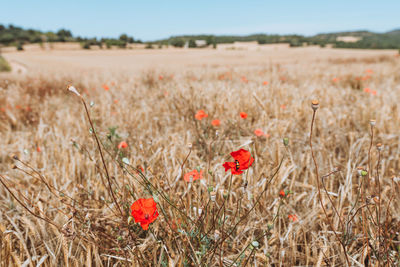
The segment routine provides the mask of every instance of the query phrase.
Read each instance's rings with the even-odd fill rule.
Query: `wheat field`
[[[400,59],[395,51],[352,50],[274,47],[258,51],[232,50],[170,50],[56,51],[9,53],[2,55],[19,71],[0,75],[0,131],[1,135],[0,168],[0,266],[332,266],[398,266],[400,262],[400,111],[398,105],[400,93]],[[139,198],[154,198],[159,215],[146,231],[130,217],[130,205]],[[239,176],[225,171],[223,164],[232,160],[230,153],[242,148],[250,152],[255,162]],[[202,171],[202,179],[186,182],[183,175],[194,170]],[[195,117],[201,109],[208,115],[200,120]],[[82,97],[66,89],[73,85]],[[123,140],[128,147],[117,148]],[[246,113],[248,118],[241,118],[240,112]]]

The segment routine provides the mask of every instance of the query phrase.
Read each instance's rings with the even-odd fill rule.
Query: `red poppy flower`
[[[261,130],[263,129],[256,129],[254,132],[255,135],[259,137],[265,135],[265,133]]]
[[[147,230],[149,226],[149,224],[155,221],[159,214],[157,210],[157,205],[153,198],[148,198],[150,199],[139,199],[134,202],[131,207],[131,214],[134,219],[136,223],[140,223],[140,224],[143,229],[143,230]]]
[[[281,109],[286,109],[286,105],[283,104],[279,107],[281,107]]]
[[[364,92],[369,93],[371,92],[370,88],[364,88]]]
[[[142,166],[138,165],[137,166],[136,168],[139,169],[143,174],[144,172],[144,170]]]
[[[281,197],[285,197],[285,191],[283,190],[282,189],[279,193],[279,194]]]
[[[240,116],[241,118],[246,119],[248,116],[248,114],[244,112],[240,112]]]
[[[208,113],[207,115],[204,110],[200,110],[196,113],[195,118],[198,120],[202,120],[204,118],[208,117]]]
[[[36,152],[41,152],[41,149],[38,145],[36,149],[38,151]]]
[[[244,172],[242,171],[247,169],[251,166],[254,161],[254,159],[251,155],[249,151],[242,149],[240,149],[240,150],[232,152],[229,154],[233,157],[235,161],[233,162],[225,162],[222,167],[225,167],[225,171],[227,171],[230,169],[232,174],[240,174]]]
[[[339,80],[339,78],[336,78],[336,77],[331,80],[334,82],[338,82]]]
[[[121,141],[118,145],[117,149],[118,148],[119,149],[123,148],[124,149],[128,147],[128,145],[125,141]]]
[[[268,85],[268,81],[265,81],[264,80],[263,85]]]
[[[248,79],[244,76],[242,76],[241,79],[243,83],[247,83],[248,81]]]
[[[221,123],[220,120],[216,119],[212,121],[211,124],[216,127],[219,126],[220,126]]]
[[[203,175],[203,171],[201,169],[199,173],[196,169],[192,171],[185,174],[184,176],[184,180],[187,182],[192,182],[196,180],[201,179],[203,178],[202,173]]]
[[[298,221],[297,215],[295,214],[289,214],[288,217],[288,219],[292,220],[294,222]]]
[[[159,80],[163,80],[164,79],[163,75],[159,75]]]
[[[102,86],[104,90],[108,91],[110,88],[109,89],[108,85],[105,84]]]
[[[372,95],[376,95],[377,93],[377,91],[373,90],[371,92]]]

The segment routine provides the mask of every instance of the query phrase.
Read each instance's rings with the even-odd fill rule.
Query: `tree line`
[[[111,46],[116,46],[124,48],[130,43],[142,43],[142,41],[126,34],[122,34],[117,38],[87,38],[73,35],[70,30],[61,29],[56,32],[49,31],[45,32],[32,29],[24,29],[11,24],[7,26],[0,24],[0,45],[7,46],[16,46],[18,50],[22,50],[24,44],[37,43],[42,44],[46,42],[79,42],[83,48],[88,49],[93,45],[96,45],[103,49],[103,45],[107,48],[111,48]]]
[[[229,35],[190,35],[174,36],[164,39],[151,42],[146,42],[146,48],[150,48],[166,46],[181,47],[187,46],[191,48],[197,47],[196,40],[204,40],[207,46],[212,46],[215,48],[218,44],[240,42],[248,42],[252,41],[261,44],[267,44],[286,43],[293,47],[297,47],[307,45],[318,45],[323,47],[329,44],[337,48],[385,49],[400,49],[400,29],[384,33],[375,33],[367,31],[344,32],[320,34],[312,36],[305,36],[299,35],[255,34],[243,36]],[[124,48],[131,43],[142,43],[142,41],[126,34],[122,34],[117,38],[87,38],[73,35],[70,30],[62,29],[55,32],[50,31],[44,32],[32,29],[25,29],[12,25],[5,26],[0,24],[0,45],[7,46],[15,46],[21,51],[24,44],[33,43],[37,43],[42,44],[46,42],[79,42],[83,48],[88,49],[95,44],[101,48],[110,48],[113,46]],[[338,36],[347,36],[358,37],[360,40],[353,42],[346,42],[338,40]]]

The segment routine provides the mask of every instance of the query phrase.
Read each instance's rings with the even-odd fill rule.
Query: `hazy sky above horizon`
[[[228,0],[204,0],[200,1],[180,0],[165,1],[161,0],[148,1],[96,0],[72,0],[68,1],[46,0],[22,0],[18,1],[0,0],[0,24],[8,24],[45,31],[56,31],[62,28],[71,30],[74,36],[93,37],[116,37],[123,33],[147,41],[165,38],[173,35],[190,34],[231,34],[240,35],[256,33],[281,34],[289,34],[293,33],[309,35],[326,32],[357,30],[369,30],[377,32],[386,32],[400,27],[400,0],[383,0],[379,1],[357,0],[338,0],[334,1],[306,0],[261,1],[251,0],[244,1]]]

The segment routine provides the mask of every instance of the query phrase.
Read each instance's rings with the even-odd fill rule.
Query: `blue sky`
[[[400,0],[378,0],[374,1],[364,0],[338,0],[334,1],[324,0],[287,0],[263,1],[249,0],[245,1],[227,0],[156,0],[152,1],[148,0],[141,1],[131,0],[72,0],[68,1],[54,0],[0,0],[0,24],[11,24],[47,31],[55,31],[61,28],[69,29],[76,35],[87,37],[117,37],[123,32],[145,41],[164,38],[172,35],[209,33],[210,34],[230,34],[273,33],[284,34],[295,33],[309,35],[324,32],[366,29],[378,32],[384,32],[400,27]]]

